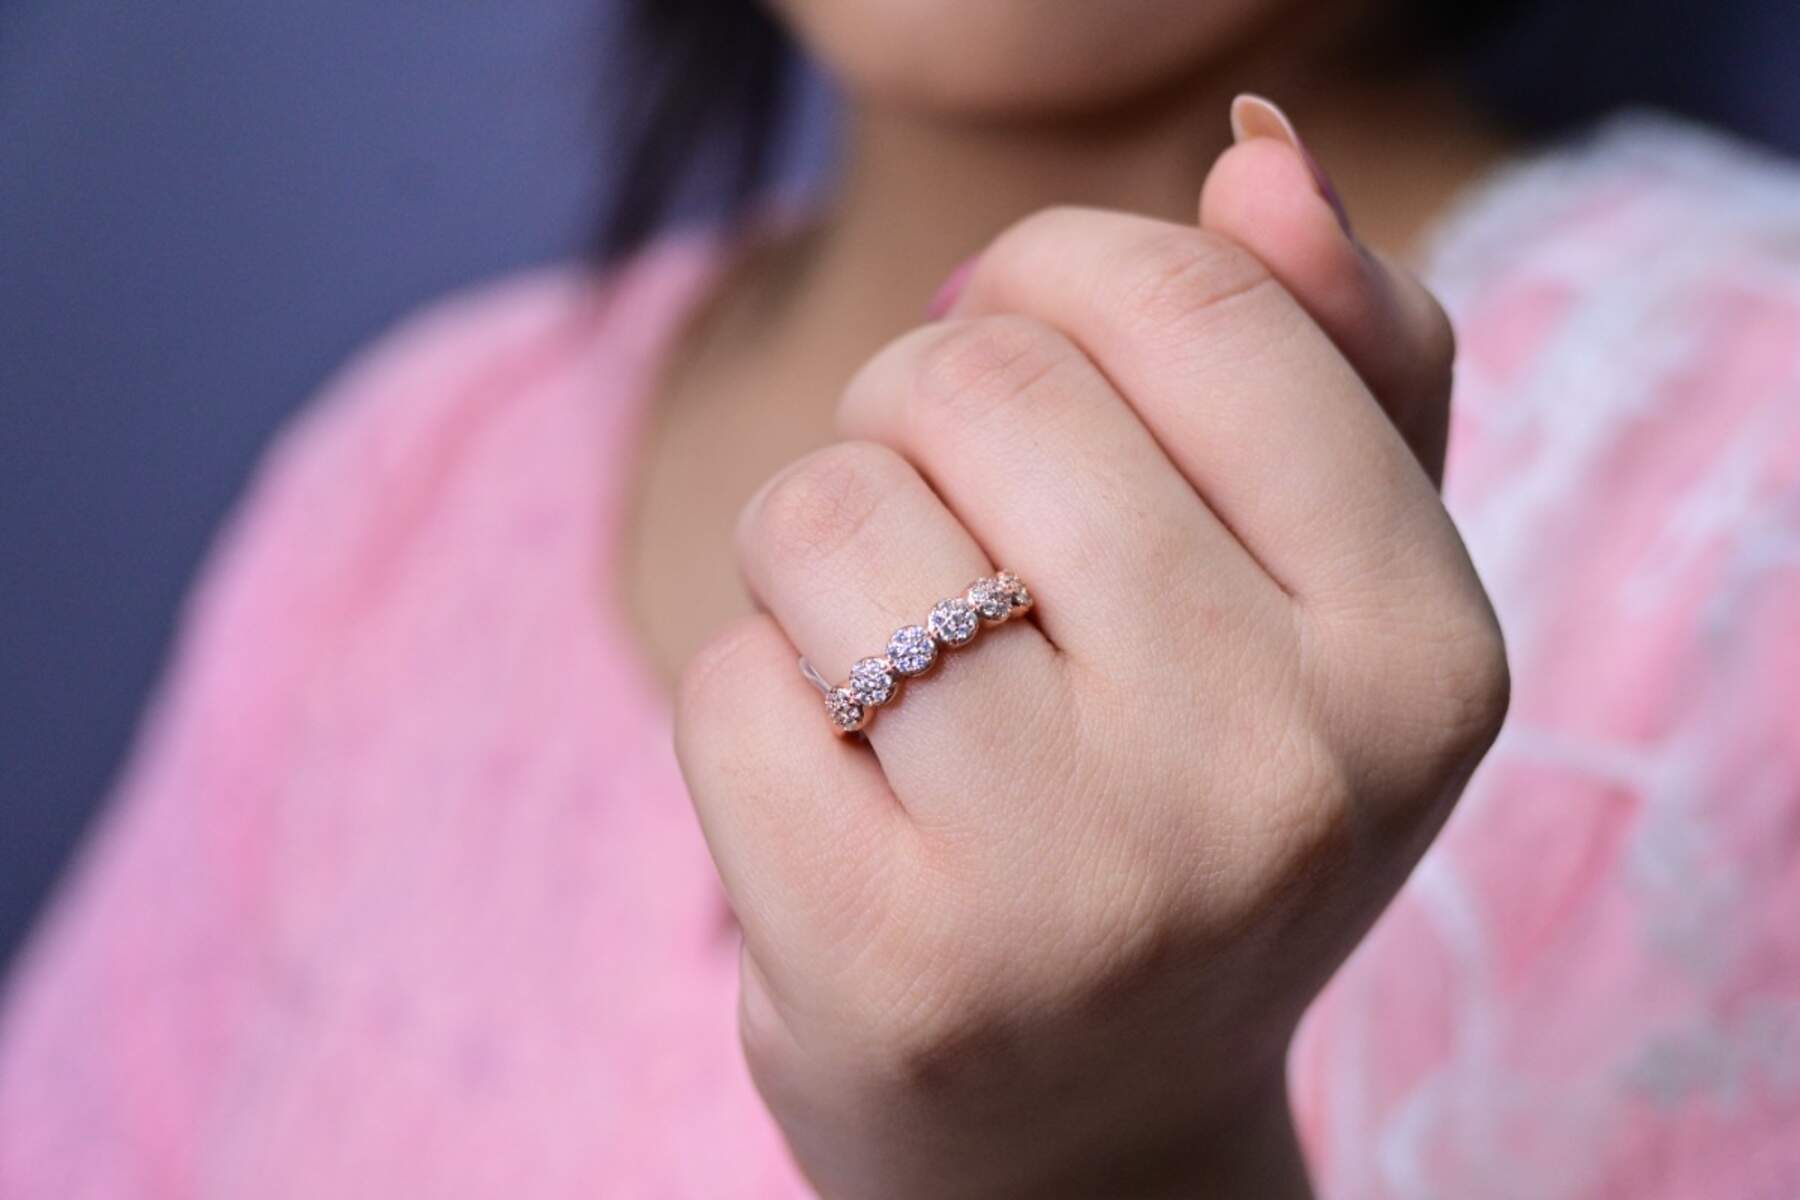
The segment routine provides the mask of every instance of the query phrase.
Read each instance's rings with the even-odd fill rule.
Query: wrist
[[[1205,1132],[1199,1154],[1180,1177],[1162,1189],[1145,1192],[1145,1200],[1175,1200],[1255,1198],[1259,1200],[1311,1200],[1313,1193],[1290,1109],[1284,1076],[1278,1071],[1270,1081],[1247,1097],[1241,1106]]]
[[[1104,1156],[1083,1156],[1081,1165],[1063,1171],[1054,1185],[1041,1179],[1030,1195],[1083,1198],[1101,1195],[1128,1197],[1138,1200],[1311,1200],[1313,1194],[1280,1071],[1266,1081],[1237,1095],[1231,1103],[1185,1117],[1168,1134],[1133,1144],[1115,1143],[1115,1149]]]

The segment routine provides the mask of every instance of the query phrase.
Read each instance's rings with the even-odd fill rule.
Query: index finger
[[[1347,595],[1364,598],[1414,586],[1462,548],[1431,482],[1362,379],[1324,331],[1258,259],[1231,240],[1199,229],[1119,213],[1067,208],[1037,213],[1006,232],[981,256],[954,311],[957,316],[1008,310],[1034,316],[1063,330],[1100,365],[1207,503],[1274,579],[1301,600]]]

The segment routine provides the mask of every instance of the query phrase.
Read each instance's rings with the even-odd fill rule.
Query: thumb
[[[1363,246],[1352,234],[1349,220],[1328,179],[1281,110],[1263,98],[1243,94],[1231,107],[1235,145],[1222,154],[1208,175],[1200,201],[1200,227],[1232,239],[1258,257],[1326,332],[1373,392],[1434,482],[1441,482],[1455,336],[1440,305],[1416,278],[1386,257]]]

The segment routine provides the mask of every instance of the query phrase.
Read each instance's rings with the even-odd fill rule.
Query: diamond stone
[[[931,611],[927,624],[931,634],[937,641],[949,646],[960,646],[970,641],[979,629],[980,619],[974,607],[965,598],[958,597],[940,601]]]
[[[841,732],[853,732],[860,729],[865,724],[867,710],[852,694],[848,688],[839,687],[826,694],[824,703],[830,719]]]
[[[1003,621],[1012,613],[1012,591],[996,579],[983,577],[971,584],[966,594],[966,599],[984,621],[991,623]]]
[[[1012,606],[1015,612],[1027,610],[1033,606],[1034,601],[1026,585],[1014,574],[1002,570],[996,577],[996,583],[1010,594]]]
[[[848,689],[857,702],[869,707],[879,706],[892,698],[898,685],[898,675],[885,659],[877,658],[865,658],[854,664],[850,671]]]
[[[887,647],[888,660],[901,676],[914,676],[922,673],[930,667],[935,659],[937,647],[928,631],[922,626],[912,625],[901,628],[894,633]]]

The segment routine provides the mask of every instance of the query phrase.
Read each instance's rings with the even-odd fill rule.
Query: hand
[[[677,746],[710,845],[744,931],[740,1027],[754,1077],[804,1169],[825,1197],[1279,1194],[1304,1189],[1281,1087],[1285,1047],[1305,1006],[1398,888],[1496,733],[1508,700],[1502,638],[1436,488],[1451,357],[1448,325],[1422,288],[1348,240],[1287,146],[1261,139],[1227,152],[1208,183],[1200,229],[1097,211],[1051,210],[1017,224],[985,253],[949,319],[900,338],[865,367],[840,404],[843,443],[802,460],[770,482],[745,511],[739,538],[743,570],[766,611],[716,638],[683,678]],[[1035,617],[988,630],[878,712],[864,746],[831,733],[816,692],[794,670],[796,651],[833,677],[995,565],[1017,571],[1037,597]]]

